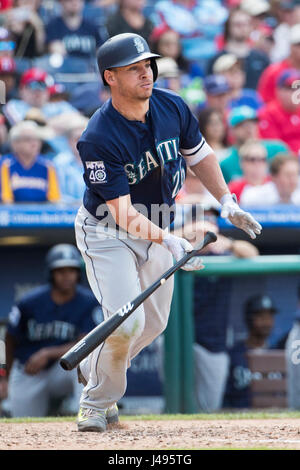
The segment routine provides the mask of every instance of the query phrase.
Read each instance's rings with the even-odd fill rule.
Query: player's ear
[[[115,74],[113,70],[107,69],[104,72],[104,77],[106,81],[109,86],[113,85],[115,82]]]

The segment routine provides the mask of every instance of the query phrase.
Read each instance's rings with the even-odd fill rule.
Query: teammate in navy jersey
[[[28,416],[47,416],[52,401],[67,398],[68,402],[64,402],[64,412],[77,414],[79,397],[83,386],[79,384],[76,372],[69,374],[61,369],[58,360],[76,341],[91,330],[103,319],[101,308],[90,290],[78,284],[82,259],[77,249],[73,245],[61,244],[55,246],[48,252],[46,260],[49,279],[49,284],[33,289],[22,298],[12,309],[9,315],[6,339],[6,360],[8,383],[8,410],[13,417]]]
[[[253,239],[261,231],[261,227],[251,215],[241,210],[231,195],[223,178],[216,156],[199,131],[197,120],[182,99],[174,93],[152,87],[157,77],[156,55],[150,52],[147,42],[140,35],[125,33],[109,38],[99,49],[97,58],[101,76],[105,85],[110,87],[111,97],[92,117],[78,144],[78,149],[83,162],[86,187],[82,206],[78,212],[75,223],[77,245],[85,260],[88,279],[95,296],[102,305],[104,317],[108,317],[124,304],[137,296],[172,265],[173,257],[177,260],[193,247],[187,240],[168,233],[169,226],[173,219],[175,198],[185,179],[186,165],[190,166],[206,187],[222,205],[222,215],[227,216],[237,226],[244,229]],[[152,295],[102,344],[80,363],[79,369],[85,385],[81,398],[77,424],[80,431],[106,431],[107,417],[117,412],[117,402],[126,392],[126,372],[132,358],[164,331],[167,324],[173,292],[173,281],[171,278]],[[202,260],[197,257],[190,260],[183,268],[187,270],[202,269]]]

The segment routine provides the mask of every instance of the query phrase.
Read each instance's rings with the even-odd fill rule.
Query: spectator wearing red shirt
[[[241,168],[243,173],[242,177],[229,183],[228,188],[229,186],[230,191],[236,195],[238,202],[241,201],[244,190],[250,187],[259,186],[270,180],[269,170],[267,160],[267,150],[260,140],[255,139],[251,139],[241,146],[239,151]]]
[[[259,133],[262,138],[267,139],[279,139],[287,144],[292,152],[299,155],[300,145],[300,99],[297,87],[300,83],[300,70],[290,69],[282,72],[277,81],[276,88],[276,98],[269,103],[258,112],[259,122]]]
[[[267,103],[273,100],[276,96],[276,85],[278,78],[283,71],[294,68],[300,72],[300,24],[297,24],[291,27],[290,34],[290,53],[288,57],[283,60],[279,62],[273,63],[266,68],[262,74],[258,83],[257,90],[264,102]]]

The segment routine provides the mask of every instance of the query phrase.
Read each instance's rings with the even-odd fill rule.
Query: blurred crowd
[[[96,49],[109,37],[122,32],[134,32],[141,35],[149,42],[151,49],[161,55],[158,64],[159,75],[155,86],[171,89],[182,96],[198,118],[201,131],[218,156],[225,179],[242,205],[300,204],[299,167],[300,127],[300,0],[93,0],[84,2],[80,0],[9,0],[0,2],[0,197],[1,203],[22,202],[80,202],[84,189],[81,162],[75,145],[92,114],[110,96],[99,77],[96,61]],[[179,195],[179,199],[189,190],[186,183]]]

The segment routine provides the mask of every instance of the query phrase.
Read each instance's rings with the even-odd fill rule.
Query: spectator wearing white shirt
[[[270,163],[270,167],[271,181],[262,185],[259,187],[248,188],[244,190],[240,203],[241,205],[256,206],[264,206],[280,204],[289,204],[300,205],[300,191],[299,180],[300,164],[298,159],[292,154],[277,154]]]

